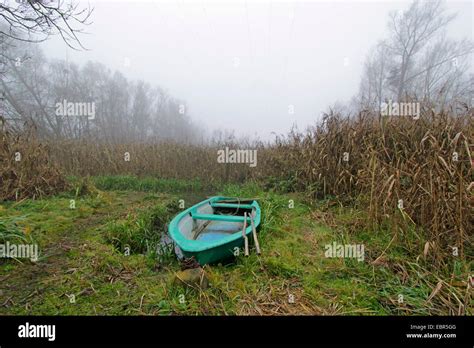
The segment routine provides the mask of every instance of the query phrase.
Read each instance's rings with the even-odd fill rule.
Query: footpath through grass
[[[375,231],[363,228],[364,211],[334,206],[322,201],[318,207],[310,207],[301,196],[262,191],[257,185],[227,186],[220,193],[233,196],[258,197],[264,215],[259,233],[262,255],[238,256],[234,263],[205,266],[211,285],[207,290],[184,288],[173,283],[174,274],[181,268],[170,248],[161,248],[161,237],[169,220],[180,210],[178,202],[182,199],[187,207],[211,195],[200,184],[163,181],[152,179],[140,180],[132,177],[92,178],[100,190],[79,184],[74,192],[46,199],[4,203],[0,205],[0,236],[3,240],[19,238],[5,233],[15,231],[17,235],[38,244],[40,253],[39,261],[0,259],[0,314],[71,315],[172,315],[246,314],[269,315],[296,314],[310,315],[319,314],[452,314],[456,296],[465,313],[472,314],[472,301],[467,285],[468,264],[459,263],[453,277],[447,281],[428,270],[422,260],[408,262],[402,244],[392,241],[391,234],[383,230]],[[364,245],[364,257],[328,257],[327,245]]]

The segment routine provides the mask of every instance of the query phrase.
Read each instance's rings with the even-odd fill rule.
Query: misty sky
[[[101,62],[112,70],[120,70],[127,78],[142,79],[151,84],[163,87],[172,95],[187,102],[189,115],[207,129],[235,129],[238,135],[257,135],[267,140],[272,132],[286,133],[295,122],[301,130],[317,120],[322,112],[337,101],[346,102],[357,92],[362,71],[362,65],[369,48],[386,36],[387,14],[392,10],[404,10],[410,2],[309,1],[301,2],[267,1],[131,1],[102,1],[90,1],[95,10],[92,19],[94,23],[86,28],[89,34],[81,36],[82,42],[90,51],[74,52],[56,37],[43,44],[47,57],[65,59],[81,64],[89,60]],[[457,18],[449,25],[449,35],[454,38],[473,38],[473,6],[471,1],[447,1],[446,6],[450,12],[458,12]],[[294,105],[294,114],[289,114],[289,105]]]

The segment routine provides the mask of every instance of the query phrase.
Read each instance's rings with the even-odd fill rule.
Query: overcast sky
[[[118,70],[131,79],[141,79],[164,88],[172,95],[187,102],[189,115],[208,129],[235,129],[238,135],[257,135],[267,140],[272,132],[286,133],[295,122],[301,130],[317,120],[321,112],[336,101],[347,102],[357,91],[365,57],[370,47],[385,36],[388,11],[406,9],[410,2],[366,1],[308,1],[300,2],[278,1],[152,1],[90,1],[94,9],[93,24],[85,28],[89,34],[80,38],[89,51],[77,52],[71,50],[58,38],[52,38],[43,45],[48,57],[66,59],[81,64],[89,60],[101,62],[112,70]],[[447,1],[446,6],[450,12],[458,12],[458,16],[449,26],[450,36],[456,38],[473,38],[473,6],[471,1]],[[293,105],[294,114],[289,114],[289,105]]]

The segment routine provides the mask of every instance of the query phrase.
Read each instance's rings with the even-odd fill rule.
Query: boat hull
[[[253,215],[255,229],[260,225],[261,215],[260,208],[257,201],[246,202],[245,204],[233,203],[220,203],[221,201],[238,200],[235,198],[216,196],[201,202],[185,210],[176,216],[171,222],[168,228],[170,236],[186,258],[194,257],[201,265],[221,262],[236,256],[241,252],[241,249],[244,244],[244,239],[242,234],[244,217],[243,212],[245,211]],[[247,226],[245,232],[247,238],[251,238],[252,228],[250,223],[250,219],[247,219]],[[230,214],[219,215],[215,214],[221,209],[226,209]]]

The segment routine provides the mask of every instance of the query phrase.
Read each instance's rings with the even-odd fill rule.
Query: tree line
[[[472,107],[472,98],[474,94],[474,76],[470,70],[474,46],[470,39],[454,40],[447,37],[447,26],[454,20],[455,15],[447,12],[441,0],[432,1],[413,1],[405,11],[390,12],[387,24],[388,36],[376,44],[368,54],[364,66],[359,91],[353,102],[359,110],[379,110],[382,104],[390,100],[400,102],[414,100],[428,106],[439,110],[448,109],[455,113],[460,109]]]
[[[72,138],[92,137],[109,141],[158,141],[171,139],[183,142],[203,142],[205,137],[202,129],[193,124],[184,101],[172,96],[162,87],[152,86],[144,81],[131,81],[118,71],[112,71],[100,63],[89,62],[81,66],[64,60],[47,59],[37,44],[52,35],[60,35],[70,48],[77,49],[82,47],[79,37],[93,10],[89,8],[80,8],[72,3],[32,1],[13,2],[4,0],[0,5],[0,121],[15,129],[32,123],[41,136],[59,138],[63,137]],[[447,12],[441,0],[427,1],[412,1],[407,10],[390,13],[387,23],[388,35],[371,49],[364,64],[359,91],[350,104],[350,110],[355,113],[365,110],[380,112],[382,104],[392,100],[396,102],[415,101],[431,108],[449,109],[455,113],[460,109],[464,112],[472,107],[474,91],[474,79],[470,65],[474,48],[472,41],[468,39],[456,41],[447,37],[447,27],[456,16]],[[234,135],[217,132],[210,137],[217,139],[234,139]],[[73,110],[90,110],[86,115]]]
[[[17,43],[10,48],[9,56],[16,58],[7,61],[0,79],[0,89],[2,93],[1,115],[12,127],[22,127],[26,123],[33,123],[41,136],[59,138],[63,137],[70,138],[92,137],[114,141],[127,141],[138,140],[142,141],[175,139],[179,141],[190,142],[199,140],[200,134],[188,115],[185,102],[172,96],[164,88],[152,86],[141,80],[131,81],[118,71],[112,71],[102,64],[94,62],[88,62],[82,66],[66,60],[48,60],[38,46],[32,43]],[[82,107],[83,103],[93,107],[95,116],[62,112],[62,105],[70,105]]]

